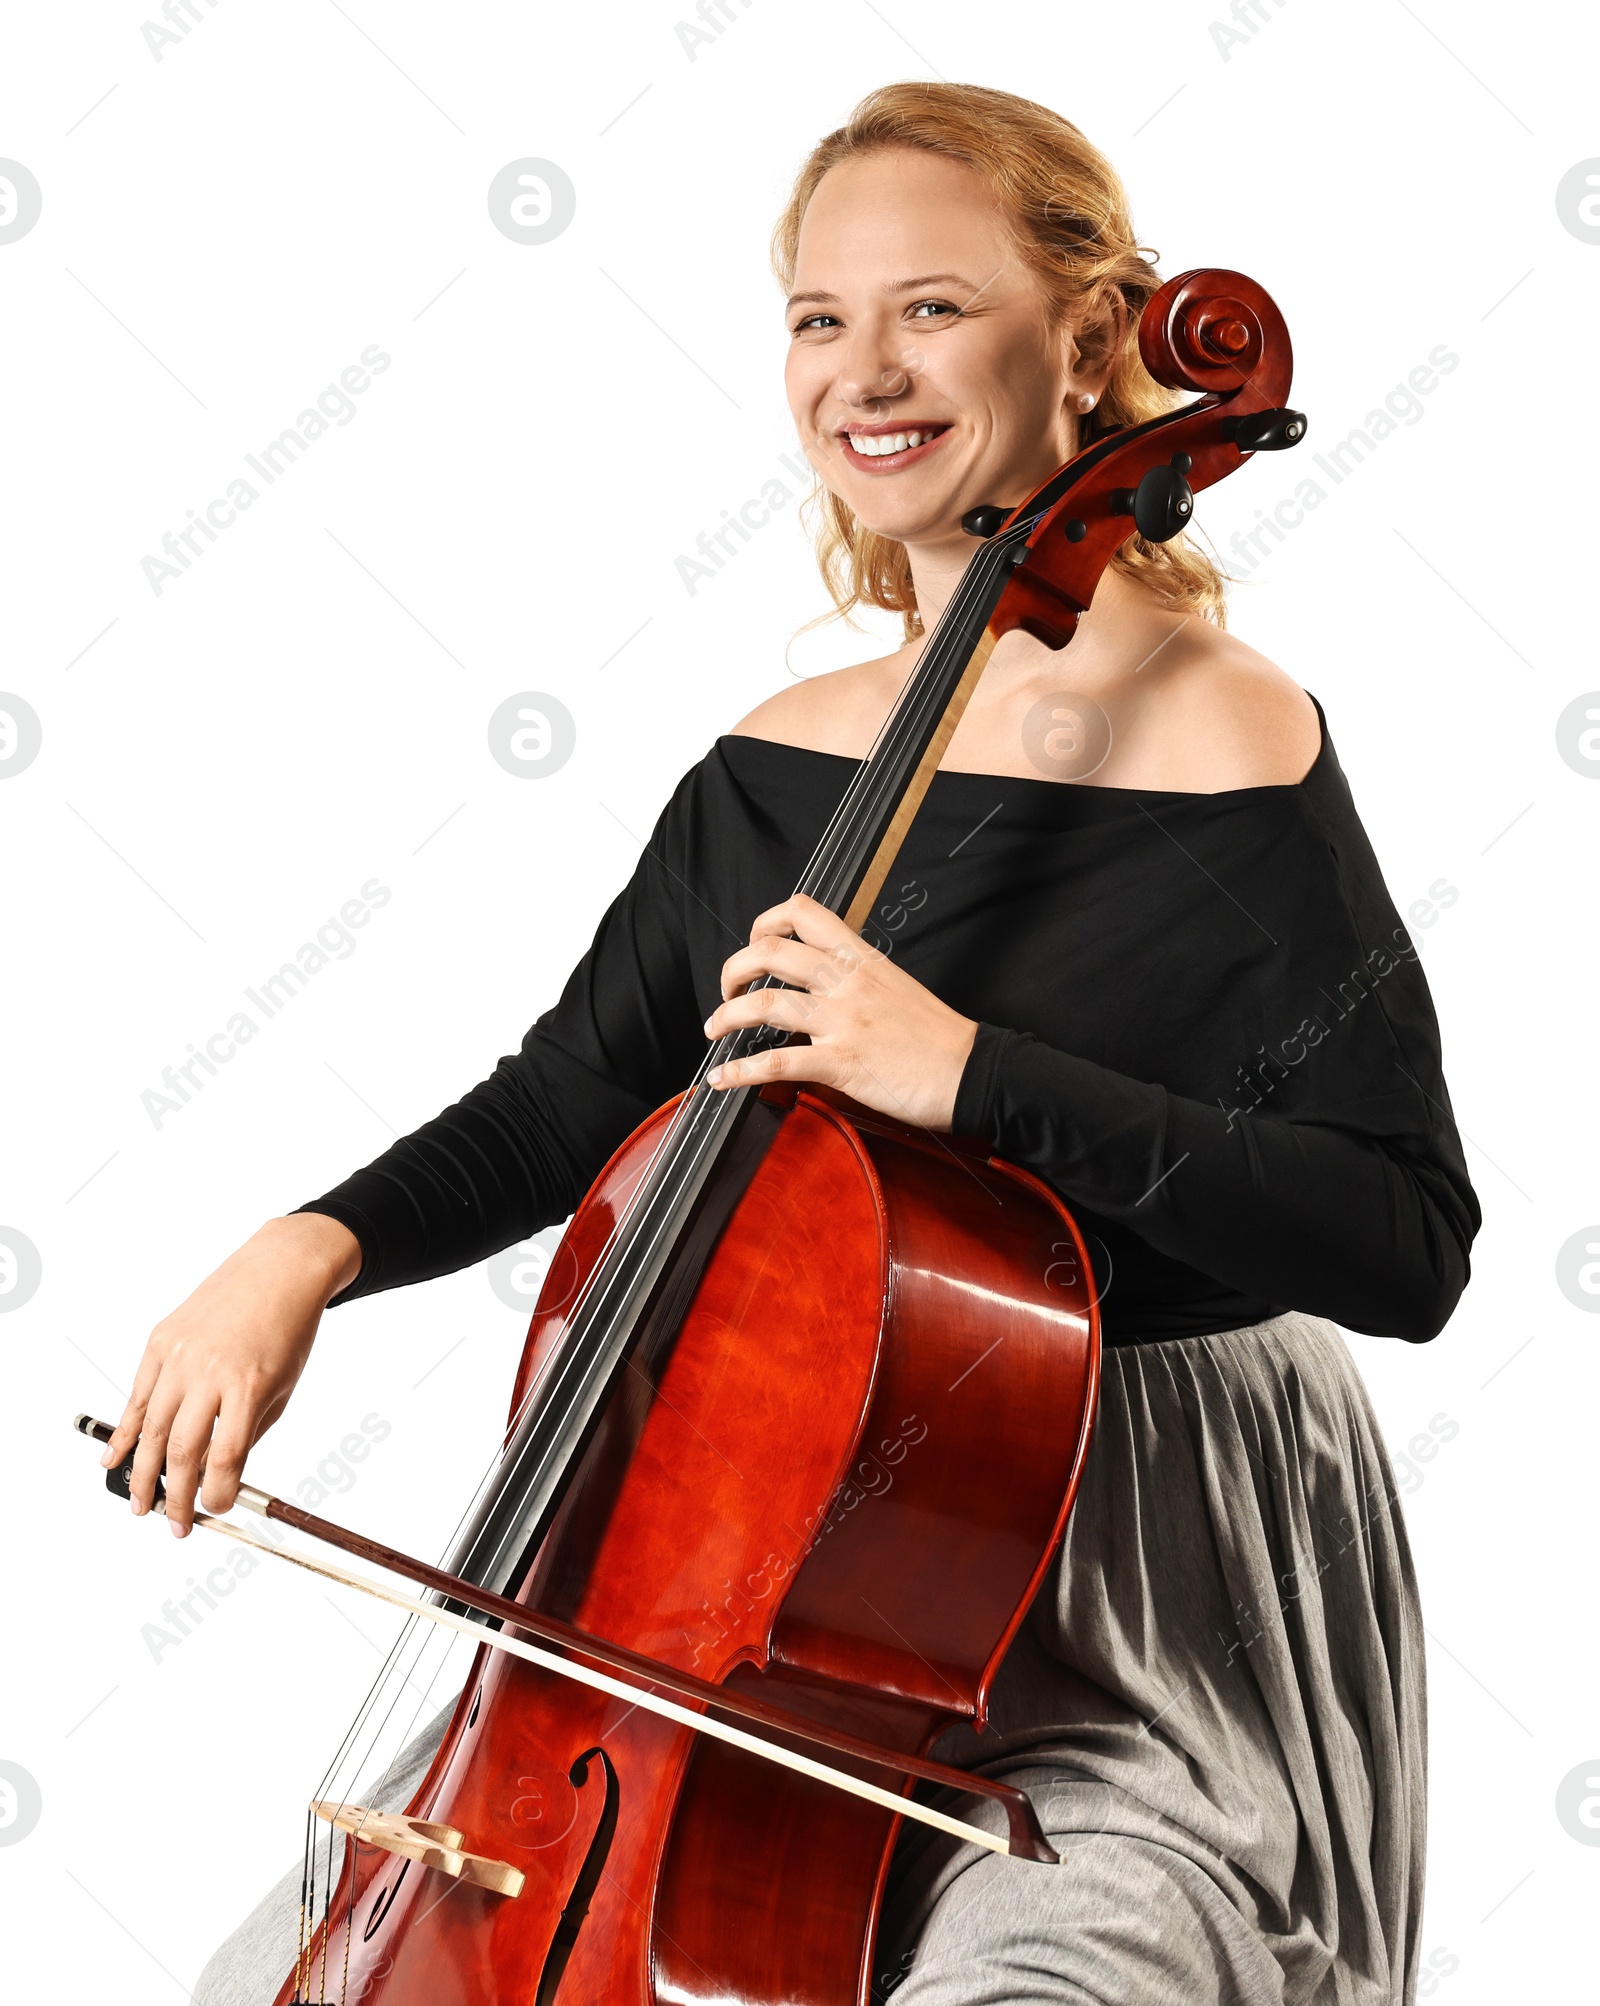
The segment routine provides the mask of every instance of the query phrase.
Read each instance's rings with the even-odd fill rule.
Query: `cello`
[[[478,1642],[446,1734],[402,1813],[319,1796],[309,1823],[348,1835],[337,1865],[310,1842],[300,1949],[277,2006],[493,2006],[493,2002],[862,2002],[869,1994],[879,1910],[900,1821],[908,1816],[1017,1857],[1016,1872],[1063,1871],[1023,1793],[928,1760],[947,1727],[982,1723],[993,1678],[1062,1537],[1089,1446],[1098,1380],[1099,1310],[1083,1236],[1056,1192],[977,1144],[911,1129],[817,1087],[711,1088],[704,1074],[784,1036],[753,1029],[717,1041],[698,1080],[624,1141],[577,1209],[551,1264],[525,1341],[502,1450],[443,1567],[427,1567],[245,1485],[240,1504],[409,1578],[433,1599],[388,1598]],[[1200,269],[1169,280],[1144,309],[1138,342],[1150,375],[1195,401],[1089,444],[1021,505],[969,510],[974,558],[796,887],[861,930],[996,641],[1019,627],[1056,650],[1069,643],[1104,569],[1131,533],[1164,542],[1190,524],[1196,491],[1305,435],[1304,415],[1286,408],[1293,358],[1281,314],[1242,274]]]

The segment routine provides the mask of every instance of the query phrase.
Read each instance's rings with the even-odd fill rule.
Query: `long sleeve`
[[[1188,1099],[1048,1046],[1032,1036],[982,1025],[960,1085],[953,1126],[985,1141],[1000,1155],[1041,1175],[1068,1199],[1133,1232],[1154,1249],[1265,1303],[1324,1315],[1358,1331],[1419,1341],[1434,1337],[1447,1320],[1469,1277],[1468,1249],[1480,1219],[1470,1188],[1432,1150],[1416,1155],[1335,1125]],[[1440,1113],[1455,1137],[1447,1106]]]
[[[696,775],[691,773],[664,812],[629,884],[611,906],[557,1004],[535,1021],[520,1046],[465,1096],[328,1192],[298,1209],[335,1217],[355,1234],[364,1255],[358,1278],[335,1303],[435,1277],[471,1264],[569,1215],[616,1147],[653,1109],[687,1084],[705,1048],[684,925],[683,834]]]

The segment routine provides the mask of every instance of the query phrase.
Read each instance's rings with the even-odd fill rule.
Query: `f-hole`
[[[597,1759],[604,1773],[604,1798],[600,1816],[582,1863],[560,1917],[547,1955],[535,1998],[535,2006],[552,2006],[612,1845],[617,1820],[620,1790],[615,1769],[602,1747],[595,1746],[576,1758],[568,1772],[569,1781],[580,1790],[586,1784],[590,1762]]]
[[[407,1859],[401,1866],[392,1884],[386,1889],[381,1890],[375,1900],[363,1933],[363,1942],[370,1941],[381,1925],[390,1910],[411,1863]]]

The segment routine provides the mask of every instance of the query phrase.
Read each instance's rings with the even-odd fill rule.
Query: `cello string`
[[[944,669],[971,611],[995,576],[1001,551],[978,552],[966,572],[951,605],[908,674],[904,689],[874,741],[851,787],[846,789],[800,882],[822,890],[855,837],[858,849],[891,779],[878,764],[894,766],[893,756],[927,726],[929,713],[940,700]],[[691,1171],[717,1145],[719,1124],[704,1124],[705,1074],[726,1055],[715,1047],[705,1055],[693,1085],[650,1158],[573,1307],[566,1332],[579,1333],[592,1319],[602,1269],[620,1246],[639,1233],[646,1205],[689,1157]],[[352,1756],[352,1774],[360,1770],[353,1751],[367,1720],[375,1720],[368,1747],[375,1747],[391,1720],[404,1690],[396,1675],[406,1634],[404,1628],[328,1772],[330,1779],[346,1752]],[[509,1433],[542,1395],[568,1347],[553,1348],[517,1403]],[[321,1966],[325,1977],[334,1880],[334,1835],[330,1828]],[[493,1458],[458,1521],[458,1529],[491,1484],[504,1452]],[[393,1694],[379,1719],[374,1716],[387,1678],[395,1678]],[[672,1224],[669,1217],[658,1224],[646,1249],[652,1253]],[[347,1925],[346,1964],[353,1927],[354,1867],[351,1863],[351,1922]],[[384,1773],[391,1776],[399,1746]],[[423,1702],[413,1712],[413,1727]]]
[[[339,2000],[339,2006],[347,2006],[349,1982],[349,1969],[355,1917],[355,1871],[358,1855],[358,1843],[356,1835],[351,1833],[349,1841],[351,1864],[349,1905],[345,1928],[345,1941]]]
[[[381,1722],[375,1727],[366,1756],[350,1765],[348,1788],[342,1789],[338,1801],[341,1809],[351,1802],[349,1791],[361,1787],[361,1775],[366,1771],[407,1684],[419,1695],[407,1726],[396,1736],[391,1753],[381,1773],[373,1778],[369,1788],[376,1799],[386,1794],[399,1760],[412,1743],[425,1710],[439,1710],[434,1706],[435,1688],[453,1653],[455,1638],[442,1639],[438,1627],[430,1627],[423,1635],[411,1670],[399,1679],[395,1697]],[[424,1684],[420,1684],[424,1662],[436,1642],[441,1643],[437,1663]],[[408,1618],[405,1627],[408,1631],[416,1625],[416,1618]]]
[[[999,567],[992,544],[976,553],[942,619],[910,671],[901,697],[882,726],[852,788],[847,789],[801,881],[813,882],[835,864],[852,827],[874,811],[879,786],[871,763],[923,726],[929,707],[938,700],[939,670],[959,630]],[[715,1134],[697,1136],[705,1072],[725,1054],[714,1048],[704,1059],[689,1095],[658,1144],[575,1304],[567,1328],[570,1334],[587,1322],[606,1259],[639,1227],[639,1214],[654,1187],[675,1176],[687,1151],[691,1174],[716,1142]],[[513,1431],[543,1392],[557,1366],[559,1353],[554,1348],[518,1403],[509,1431]],[[503,1456],[502,1450],[491,1458],[457,1524],[455,1536],[492,1483]],[[671,1223],[664,1219],[646,1246],[647,1255],[654,1252]],[[1015,541],[1015,533],[1007,533],[1005,545]],[[393,1709],[393,1702],[383,1717],[385,1725]]]
[[[905,739],[928,729],[930,711],[940,706],[942,677],[935,675],[921,676],[922,656],[906,686],[905,703],[892,711],[869,758],[893,756]],[[1031,519],[991,539],[969,567],[969,575],[974,575],[974,599],[1005,565],[994,557],[996,550],[1006,551],[1031,530]],[[848,842],[848,831],[831,827],[819,844],[802,882],[822,877],[837,864],[839,853]],[[951,613],[964,620],[972,607],[952,599]],[[930,648],[938,643],[946,622],[942,621],[930,642]],[[951,643],[957,638],[952,626]]]
[[[441,1603],[427,1604],[381,1581],[263,1538],[253,1528],[197,1511],[194,1523],[417,1615],[503,1653],[697,1732],[957,1837],[996,1852],[1009,1853],[1010,1841],[948,1816],[916,1798],[882,1788],[861,1777],[707,1713],[699,1713],[655,1691],[486,1624],[482,1619],[457,1615]],[[882,1767],[899,1767],[891,1751],[884,1751]]]
[[[321,1777],[315,1794],[320,1800],[334,1796],[336,1779],[342,1768],[349,1786],[338,1785],[339,1802],[348,1803],[348,1790],[356,1787],[364,1767],[379,1743],[401,1698],[407,1676],[400,1663],[407,1640],[416,1626],[416,1618],[409,1618],[402,1626]],[[302,1904],[304,1908],[308,1882],[314,1887],[315,1865],[313,1851],[317,1836],[316,1820],[308,1818],[306,1861],[302,1883]],[[357,1743],[383,1699],[387,1686],[394,1692],[365,1742],[366,1755],[358,1754]],[[380,1787],[387,1787],[402,1748],[398,1738],[380,1779]],[[427,1682],[424,1699],[418,1702],[411,1723],[413,1730],[439,1675],[437,1670]],[[450,1537],[453,1542],[476,1503],[476,1492],[464,1508]],[[477,1488],[481,1494],[494,1474],[493,1460]],[[428,1643],[438,1634],[435,1629],[427,1633]],[[541,1381],[542,1373],[535,1376],[534,1387]]]
[[[894,783],[891,774],[880,777],[875,767],[892,764],[888,747],[898,751],[920,731],[936,730],[939,714],[948,709],[954,690],[944,690],[939,670],[961,636],[960,629],[984,590],[999,578],[1014,547],[1032,535],[1043,515],[1063,499],[1066,488],[988,541],[966,569],[949,606],[910,673],[901,696],[825,832],[801,881],[824,889],[852,837],[860,848],[863,824],[880,808],[883,790]],[[673,1143],[675,1156],[692,1149],[691,1172],[718,1144],[717,1128],[697,1137],[695,1129],[706,1073],[737,1052],[745,1033],[730,1033],[706,1053],[692,1087],[663,1143]],[[638,1218],[647,1181],[644,1177],[607,1243],[606,1255],[629,1233],[636,1239],[649,1225]],[[612,1283],[602,1273],[605,1258],[594,1267],[568,1330],[575,1329],[592,1296]],[[673,1225],[670,1218],[661,1220],[645,1250],[650,1254]],[[1185,416],[1186,407],[1170,414],[1173,419]],[[516,1529],[502,1535],[501,1550]],[[977,641],[964,650],[968,661]]]
[[[390,1674],[394,1694],[381,1718],[377,1720],[363,1754],[351,1753],[335,1800],[341,1809],[351,1802],[351,1792],[361,1786],[361,1778],[370,1769],[407,1685],[419,1695],[407,1726],[397,1734],[383,1768],[366,1786],[377,1799],[386,1794],[401,1755],[411,1744],[424,1711],[433,1707],[437,1683],[451,1656],[454,1640],[442,1640],[436,1627],[424,1627],[416,1636],[416,1648],[410,1668]],[[434,1667],[422,1684],[424,1666],[437,1641],[442,1643]],[[401,1643],[419,1629],[413,1616],[402,1626]],[[331,1799],[331,1774],[318,1793],[319,1798]]]
[[[308,1809],[306,1816],[307,1831],[303,1848],[299,1927],[295,1969],[295,1988],[291,2006],[301,2006],[304,1986],[304,1964],[309,1912],[307,1874],[311,1842],[310,1828],[313,1816]]]
[[[317,1987],[321,2001],[326,2001],[326,1978],[329,1924],[331,1912],[333,1877],[333,1844],[336,1834],[330,1831],[328,1849],[327,1889],[323,1917],[320,1965]]]
[[[322,1795],[332,1788],[335,1775],[340,1765],[346,1758],[376,1701],[380,1689],[388,1678],[409,1633],[403,1629],[390,1649],[355,1717],[345,1734],[319,1783],[318,1794]]]
[[[877,764],[926,723],[927,710],[937,699],[938,674],[960,631],[999,566],[994,552],[1016,541],[1016,531],[1007,531],[1003,545],[996,538],[975,553],[942,617],[909,672],[900,697],[884,722],[855,778],[839,803],[800,880],[803,886],[835,867],[852,831],[875,810],[881,786]],[[717,1134],[696,1135],[703,1115],[706,1072],[725,1057],[718,1043],[703,1060],[687,1093],[643,1170],[574,1303],[563,1338],[586,1334],[603,1268],[641,1229],[641,1215],[651,1195],[682,1171],[682,1158],[688,1150],[690,1175],[717,1144]],[[506,1438],[513,1434],[570,1355],[566,1341],[553,1347],[541,1371],[533,1376],[450,1537],[454,1541],[492,1485],[503,1460]],[[331,1787],[333,1775],[374,1709],[405,1637],[403,1631],[328,1769],[319,1796]],[[400,1698],[397,1690],[374,1731],[372,1746],[387,1725]],[[671,1223],[663,1219],[647,1245],[647,1256],[655,1252]]]
[[[347,1734],[317,1793],[319,1799],[333,1798],[344,1809],[370,1763],[408,1684],[420,1693],[407,1728],[397,1735],[384,1769],[369,1785],[375,1800],[382,1802],[400,1756],[410,1744],[423,1713],[434,1699],[436,1687],[454,1650],[455,1638],[443,1636],[436,1626],[420,1625],[416,1616],[407,1616],[365,1707]],[[319,1871],[315,1850],[319,1826],[308,1817],[308,1843],[313,1851],[308,1876],[312,1890],[312,1913],[314,1919],[317,1887],[321,1886],[325,1927],[329,1920],[332,1897],[343,1865],[344,1845],[330,1829],[325,1867]],[[382,1685],[391,1685],[393,1696],[366,1740],[364,1754],[355,1747],[363,1718],[371,1715]],[[409,1667],[399,1662],[407,1641],[415,1637],[416,1649]],[[437,1662],[422,1685],[424,1661],[438,1643]],[[345,1780],[333,1791],[334,1775],[342,1769]]]
[[[362,1729],[380,1701],[385,1684],[397,1666],[411,1629],[410,1625],[402,1627],[362,1705],[320,1781],[315,1794],[320,1799],[331,1795],[342,1767],[352,1788],[361,1763],[354,1748]],[[309,1865],[314,1904],[318,1831],[313,1821],[309,1828],[310,1859]],[[395,1681],[394,1694],[375,1733],[374,1744],[398,1701],[404,1685]],[[330,1839],[329,1873],[332,1868]]]
[[[860,819],[862,808],[875,806],[872,796],[880,778],[870,764],[892,739],[915,727],[916,718],[925,714],[927,698],[921,713],[915,708],[921,682],[925,691],[933,689],[933,679],[923,679],[923,666],[946,632],[954,632],[988,581],[983,572],[999,567],[983,562],[992,544],[979,551],[959,584],[950,606],[909,674],[902,695],[883,726],[855,780],[845,794],[803,874],[802,884],[817,874],[818,864],[835,856],[847,822]],[[725,1057],[726,1038],[706,1053],[674,1122],[639,1181],[635,1193],[608,1240],[606,1251],[616,1244],[631,1223],[652,1169],[669,1144],[692,1140],[686,1134],[698,1109],[693,1097],[711,1066]],[[571,1324],[577,1324],[599,1271],[598,1262],[574,1310]]]
[[[717,1115],[705,1118],[712,1101],[704,1082],[706,1071],[735,1052],[753,1034],[736,1031],[711,1048],[589,1276],[552,1365],[558,1378],[576,1370],[581,1381],[595,1350],[581,1341],[620,1285],[617,1275],[605,1272],[620,1250],[642,1250],[649,1261],[675,1226],[670,1213],[651,1226],[647,1208],[670,1183],[692,1176],[721,1143],[721,1121]],[[895,735],[902,739],[939,702],[941,678],[933,671],[942,666],[962,625],[1003,565],[994,539],[975,555],[927,647],[923,650],[891,719],[908,712],[908,721]],[[829,849],[836,855],[845,838],[844,823],[876,812],[882,792],[893,780],[865,762],[834,819],[841,832]],[[497,1561],[522,1528],[507,1526],[492,1557]],[[925,677],[919,672],[931,648],[940,655]],[[622,1303],[637,1281],[625,1276],[620,1279]],[[1013,531],[997,547],[1004,553],[1018,538]],[[847,812],[852,795],[860,805]],[[810,866],[802,883],[814,875]]]
[[[416,1619],[410,1619],[402,1628],[385,1657],[320,1780],[316,1793],[320,1799],[332,1796],[336,1775],[344,1763],[353,1781],[359,1774],[363,1762],[355,1753],[356,1740],[378,1704],[386,1683],[403,1679],[398,1662]],[[493,1458],[460,1515],[448,1539],[452,1545],[494,1474],[497,1462]],[[398,1691],[367,1743],[368,1753],[375,1749],[398,1700]],[[398,1747],[386,1766],[382,1781],[387,1785],[399,1752]],[[536,1390],[546,1373],[543,1366],[530,1385],[529,1396]],[[438,1673],[427,1683],[430,1693]],[[412,1726],[424,1703],[419,1702]]]
[[[336,1774],[347,1763],[352,1788],[359,1773],[360,1761],[353,1750],[361,1729],[379,1700],[384,1683],[393,1674],[407,1640],[417,1626],[415,1617],[402,1627],[360,1709],[324,1773],[316,1793],[319,1799],[331,1794]],[[317,1888],[319,1880],[318,1863],[319,1827],[308,1813],[303,1889],[309,1889],[309,1915],[314,1932]],[[397,1680],[394,1697],[374,1733],[374,1747],[404,1687]],[[331,1903],[334,1868],[333,1859],[334,1838],[329,1833],[327,1865],[328,1899]]]

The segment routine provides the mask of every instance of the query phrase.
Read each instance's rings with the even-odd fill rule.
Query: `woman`
[[[837,602],[900,610],[906,644],[889,657],[789,688],[754,711],[685,778],[561,1000],[483,1085],[322,1199],[265,1227],[154,1332],[108,1463],[135,1443],[134,1511],[145,1510],[164,1455],[173,1531],[231,1503],[250,1447],[286,1404],[327,1304],[454,1270],[567,1215],[621,1136],[692,1076],[707,1037],[763,1021],[809,1038],[722,1069],[721,1086],[779,1077],[824,1082],[905,1121],[972,1134],[1055,1183],[1092,1237],[1108,1348],[1098,1432],[1063,1554],[1004,1664],[988,1731],[952,1733],[941,1753],[1029,1787],[1070,1868],[1048,1877],[914,1833],[901,1842],[880,1939],[880,1986],[911,2006],[977,2001],[1404,2002],[1415,1985],[1423,1846],[1424,1708],[1420,1614],[1392,1480],[1359,1377],[1332,1323],[1418,1341],[1439,1331],[1463,1288],[1478,1215],[1442,1081],[1433,1008],[1311,698],[1222,626],[1222,579],[1195,547],[1129,541],[1065,657],[1015,633],[998,646],[901,855],[871,950],[825,909],[785,896],[972,553],[959,518],[977,502],[1015,503],[1093,436],[1167,408],[1133,341],[1156,275],[1137,247],[1117,177],[1072,126],[1025,100],[967,87],[910,84],[876,92],[806,163],[774,241],[789,300],[788,400],[826,494],[821,556]],[[273,1942],[223,1951],[200,1996],[267,1999],[288,1963]]]

